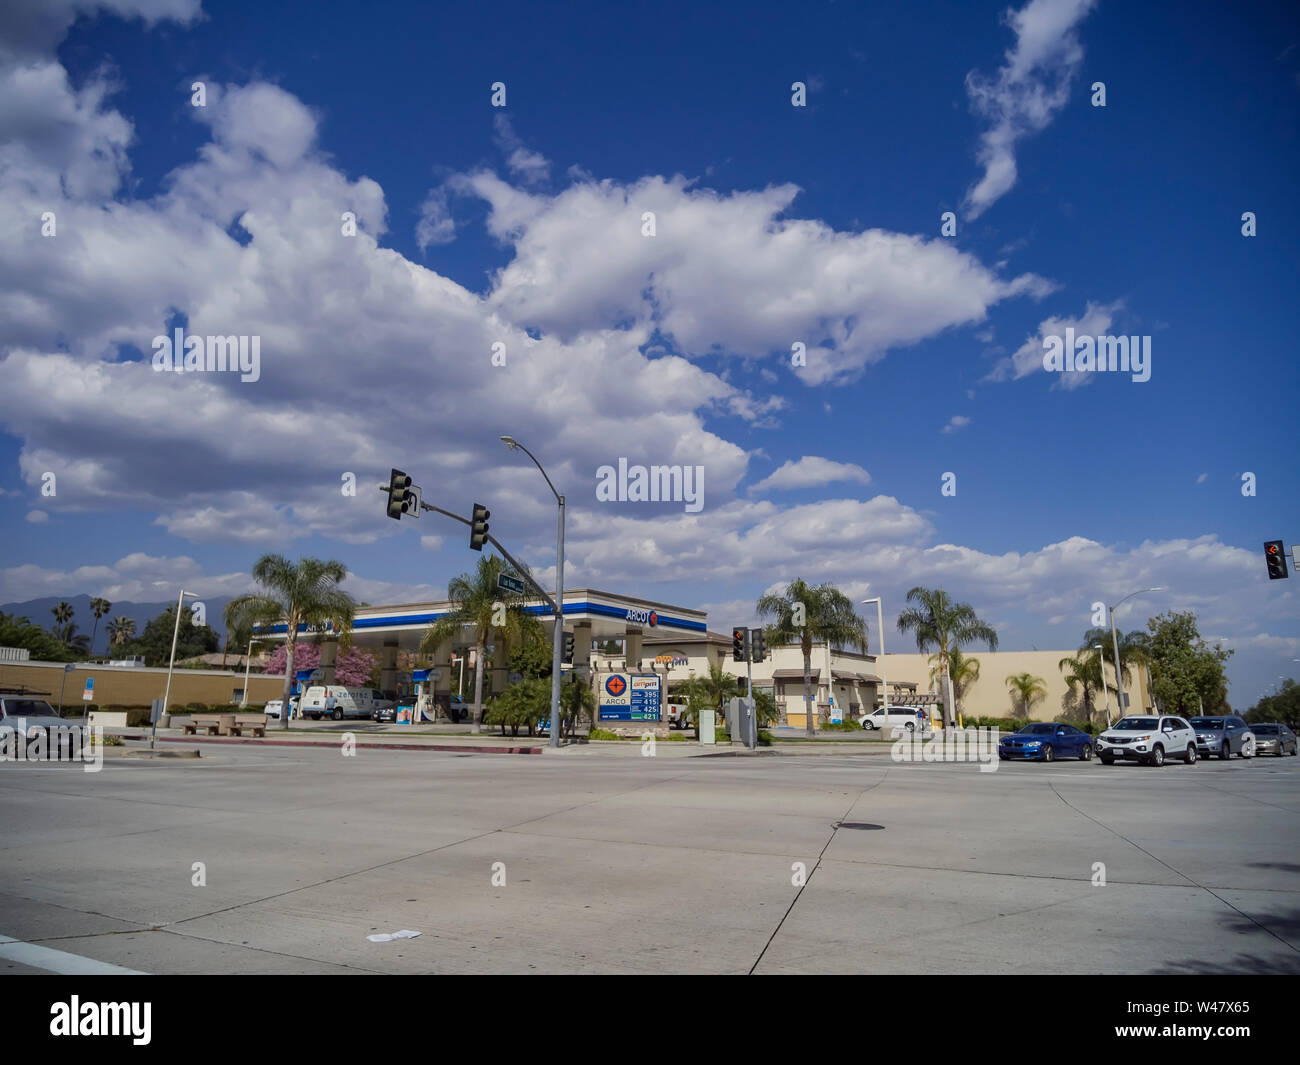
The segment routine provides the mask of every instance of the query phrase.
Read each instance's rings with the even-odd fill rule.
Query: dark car
[[[1090,760],[1094,752],[1091,735],[1071,725],[1056,723],[1030,723],[1017,732],[999,740],[999,759],[1006,760],[1017,758],[1050,762],[1060,757],[1076,757],[1085,761]]]
[[[396,717],[396,705],[390,705],[384,706],[380,705],[373,711],[371,716],[373,721],[381,723],[390,723],[395,721]]]
[[[1256,723],[1249,726],[1254,735],[1257,755],[1271,754],[1280,757],[1288,754],[1293,756],[1297,755],[1300,744],[1295,733],[1285,724],[1275,723]]]

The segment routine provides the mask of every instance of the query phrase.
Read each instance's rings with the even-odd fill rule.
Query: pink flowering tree
[[[340,649],[335,662],[335,683],[347,686],[367,686],[376,658],[372,655],[354,646],[345,650]],[[316,643],[295,643],[293,662],[295,673],[300,670],[316,669],[320,663],[320,647]],[[265,674],[279,674],[284,671],[287,649],[286,644],[280,644],[272,654],[265,668]]]

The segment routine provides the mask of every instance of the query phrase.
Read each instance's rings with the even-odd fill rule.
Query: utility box
[[[715,710],[700,710],[698,714],[698,724],[697,728],[699,741],[702,744],[714,745],[716,741],[715,736]]]
[[[753,702],[746,698],[737,697],[730,700],[728,711],[728,718],[732,746],[739,745],[751,748],[756,747],[756,736],[754,706]]]

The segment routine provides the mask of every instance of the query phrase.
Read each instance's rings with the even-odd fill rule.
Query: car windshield
[[[1044,735],[1054,733],[1055,729],[1054,725],[1046,723],[1036,723],[1025,726],[1019,730],[1021,734],[1036,735]]]
[[[21,717],[58,716],[55,710],[46,702],[42,700],[24,699],[4,699],[4,704],[5,717]]]
[[[1154,729],[1158,727],[1158,719],[1149,717],[1122,718],[1112,729],[1120,731],[1138,731]]]
[[[1194,728],[1217,730],[1222,729],[1226,727],[1226,721],[1222,718],[1200,717],[1191,718],[1191,723]]]

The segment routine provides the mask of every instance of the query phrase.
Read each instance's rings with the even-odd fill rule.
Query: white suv
[[[1111,765],[1117,760],[1135,760],[1147,765],[1162,766],[1168,757],[1179,756],[1189,765],[1197,762],[1196,734],[1189,722],[1177,716],[1127,716],[1104,731],[1096,738],[1095,747],[1099,760],[1105,765]]]
[[[903,728],[909,731],[921,730],[926,732],[930,727],[930,719],[928,711],[924,707],[891,705],[887,708],[881,708],[859,719],[863,729],[868,731],[887,728]]]

